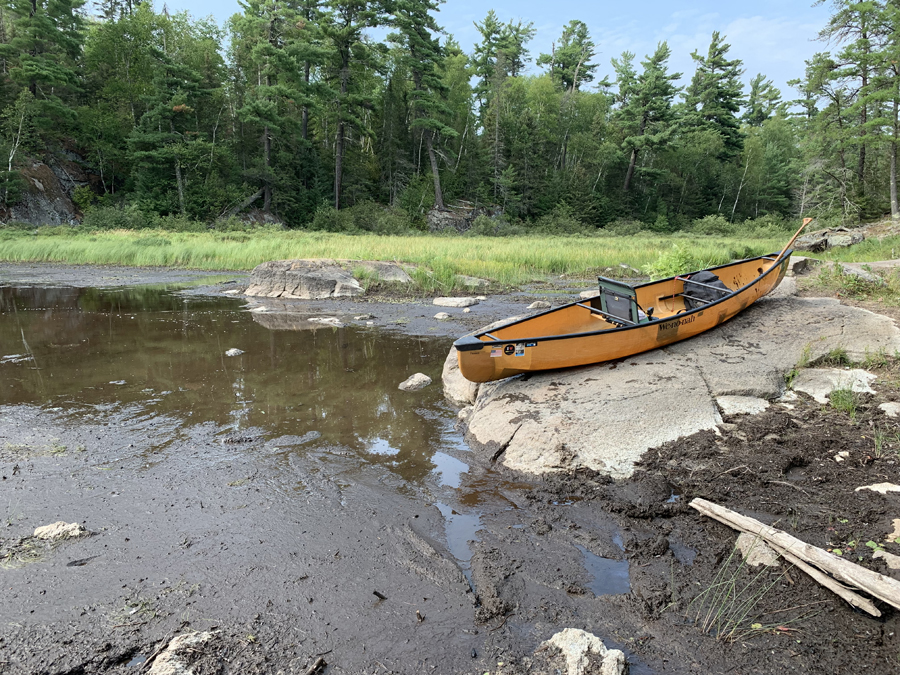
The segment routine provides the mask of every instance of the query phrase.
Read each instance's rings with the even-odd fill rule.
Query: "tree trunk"
[[[342,169],[345,140],[345,122],[343,118],[345,101],[348,88],[349,72],[349,44],[342,51],[341,84],[340,96],[338,100],[338,120],[335,144],[334,203],[336,211],[340,209],[342,186]]]
[[[638,153],[637,148],[633,148],[631,154],[628,168],[626,174],[624,186],[624,192],[629,192],[630,185],[634,172]]]
[[[185,213],[185,209],[184,194],[182,174],[179,160],[177,156],[176,156],[174,164],[179,202],[179,208],[182,215]],[[175,134],[174,123],[170,119],[170,130],[173,135]]]
[[[268,212],[270,211],[272,200],[272,188],[270,180],[271,150],[271,137],[269,131],[269,126],[265,124],[264,131],[264,137],[263,141],[264,149],[264,161],[266,169],[266,175],[264,179],[264,194],[263,211]]]
[[[335,209],[340,210],[342,182],[342,163],[344,151],[344,122],[340,121],[337,126],[335,145],[335,165],[334,188]]]
[[[431,130],[426,130],[425,135],[426,145],[431,167],[433,177],[435,194],[435,208],[443,209],[444,205],[436,156],[433,147],[432,139],[433,133]]]
[[[302,138],[304,141],[308,139],[308,131],[309,113],[308,106],[304,105],[302,109],[301,134]],[[304,81],[308,90],[310,78],[310,62],[306,60],[304,67]]]
[[[897,152],[898,136],[900,129],[898,129],[898,101],[896,96],[893,103],[893,134],[892,141],[890,145],[890,189],[891,217],[895,220],[900,220],[900,204],[898,204],[897,183]]]

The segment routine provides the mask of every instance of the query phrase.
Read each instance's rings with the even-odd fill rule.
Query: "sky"
[[[473,22],[481,22],[491,7],[502,21],[532,21],[538,33],[528,46],[533,60],[540,53],[550,53],[553,41],[558,39],[566,23],[575,18],[586,23],[597,47],[598,79],[613,73],[609,60],[627,50],[636,53],[638,62],[654,50],[658,42],[667,40],[672,52],[670,71],[683,73],[682,85],[688,84],[695,68],[690,54],[694,51],[706,54],[713,30],[720,31],[731,46],[729,57],[744,60],[745,83],[758,73],[764,73],[780,89],[785,100],[797,96],[787,85],[788,80],[804,76],[804,62],[816,52],[829,50],[830,46],[815,39],[829,17],[831,2],[812,7],[813,0],[755,0],[751,2],[696,0],[690,3],[661,0],[634,0],[616,3],[578,0],[494,0],[446,0],[437,15],[438,22],[469,54],[480,37]],[[186,10],[196,17],[213,15],[220,24],[240,9],[236,0],[166,0],[169,11]],[[531,72],[541,72],[532,63]],[[163,0],[156,0],[158,8]]]

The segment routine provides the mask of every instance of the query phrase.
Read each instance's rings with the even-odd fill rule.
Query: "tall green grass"
[[[136,266],[159,266],[198,269],[249,270],[265,261],[295,258],[326,258],[397,261],[425,267],[447,284],[458,274],[484,278],[501,285],[518,285],[555,274],[591,276],[622,263],[640,269],[657,260],[660,254],[670,250],[676,241],[690,248],[696,258],[722,265],[732,259],[775,252],[785,243],[779,238],[749,239],[736,237],[660,235],[607,237],[524,236],[512,238],[478,237],[350,235],[307,231],[265,231],[261,233],[140,231],[113,230],[80,232],[71,228],[42,228],[32,231],[0,230],[0,257],[1,261]]]

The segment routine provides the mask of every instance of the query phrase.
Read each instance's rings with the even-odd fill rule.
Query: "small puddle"
[[[583,554],[585,568],[591,578],[588,586],[595,596],[626,594],[630,592],[629,564],[627,560],[616,560],[599,556],[589,551],[583,546],[576,544],[577,549]]]
[[[436,502],[436,506],[444,518],[446,538],[449,550],[459,564],[468,581],[472,586],[471,569],[471,562],[472,552],[469,541],[481,541],[477,534],[481,526],[481,518],[479,513],[471,514],[463,514],[457,512],[447,504]]]
[[[146,663],[147,659],[144,655],[138,654],[133,657],[125,666],[129,668],[137,666],[141,666],[142,664]]]

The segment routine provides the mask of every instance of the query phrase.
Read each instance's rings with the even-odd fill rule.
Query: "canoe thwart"
[[[600,315],[616,323],[620,323],[630,325],[636,325],[634,322],[624,318],[616,316],[582,303],[576,303],[577,306],[582,307]]]
[[[717,291],[726,295],[730,294],[734,291],[731,289],[725,289],[684,277],[676,277],[676,279],[687,283],[693,284]]]

